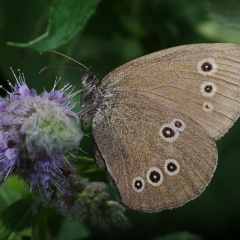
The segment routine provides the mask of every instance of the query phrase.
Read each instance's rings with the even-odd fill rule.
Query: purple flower
[[[128,222],[123,213],[124,209],[116,202],[108,201],[108,195],[106,191],[106,184],[97,182],[90,183],[87,179],[78,179],[76,175],[76,170],[66,161],[66,154],[72,149],[78,147],[80,141],[83,135],[80,126],[77,114],[70,109],[73,107],[67,99],[67,95],[66,91],[72,90],[72,85],[66,84],[61,90],[56,90],[57,81],[56,80],[53,89],[49,92],[45,91],[41,94],[37,94],[36,90],[29,88],[25,81],[24,75],[19,72],[18,78],[13,71],[16,81],[15,85],[10,84],[13,92],[7,92],[7,98],[0,98],[0,176],[1,184],[12,173],[16,174],[28,183],[31,191],[35,193],[39,202],[44,205],[56,208],[62,215],[71,216],[77,219],[87,219],[94,224],[106,229],[111,223],[123,227],[128,226]]]
[[[15,85],[9,84],[13,92],[7,92],[7,98],[0,98],[0,175],[4,181],[13,172],[21,177],[28,182],[31,188],[37,187],[43,193],[47,193],[56,187],[61,188],[61,186],[67,182],[66,178],[62,174],[67,164],[65,160],[64,154],[68,151],[78,146],[83,134],[79,125],[78,115],[71,110],[71,106],[66,97],[66,91],[72,88],[71,84],[67,84],[60,90],[55,90],[58,81],[56,81],[53,88],[50,93],[45,91],[40,95],[33,89],[29,89],[25,81],[24,75],[19,72],[18,78],[13,71],[16,81]]]

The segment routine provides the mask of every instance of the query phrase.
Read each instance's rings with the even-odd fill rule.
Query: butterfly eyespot
[[[213,105],[212,104],[208,102],[204,102],[203,105],[203,109],[205,112],[209,112],[213,110]]]
[[[177,160],[173,159],[167,159],[165,162],[164,169],[166,173],[170,176],[173,176],[179,173],[180,169],[180,166]]]
[[[147,182],[152,185],[154,186],[158,186],[162,183],[163,179],[163,176],[162,172],[159,168],[155,167],[151,167],[147,172],[146,174]]]
[[[211,71],[213,68],[212,64],[208,62],[204,62],[201,67],[202,69],[202,71],[207,72]]]
[[[132,186],[135,191],[140,193],[141,192],[142,192],[145,186],[145,181],[140,177],[135,177],[132,181]]]
[[[207,85],[204,87],[204,91],[207,93],[211,93],[213,90],[213,89],[212,85]]]
[[[177,119],[174,123],[175,127],[177,128],[181,128],[182,127],[182,123],[179,121]]]
[[[170,142],[170,143],[175,141],[178,137],[179,133],[180,132],[176,131],[175,127],[173,128],[170,124],[166,124],[164,125],[160,128],[159,133],[160,137],[162,137],[165,141]]]
[[[178,131],[184,131],[184,130],[186,126],[184,122],[180,119],[173,119],[173,123],[172,121],[174,128]]]
[[[216,61],[212,58],[205,58],[198,62],[197,67],[198,74],[199,73],[203,75],[213,75],[216,71],[217,73],[217,65]]]
[[[172,128],[168,127],[166,127],[162,129],[162,134],[163,134],[165,138],[170,138],[175,136],[175,132]]]
[[[205,97],[210,97],[214,96],[217,90],[217,85],[215,83],[211,82],[203,82],[200,86],[200,90],[201,94]]]

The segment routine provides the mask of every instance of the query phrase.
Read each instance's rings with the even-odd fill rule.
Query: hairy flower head
[[[63,160],[65,152],[78,146],[83,134],[80,127],[77,114],[71,110],[71,106],[67,100],[65,91],[71,87],[68,83],[60,90],[55,90],[56,82],[51,92],[44,91],[42,94],[38,95],[34,89],[29,89],[25,81],[23,74],[19,73],[19,78],[14,74],[16,81],[15,85],[10,84],[13,92],[8,92],[7,98],[0,98],[0,174],[4,181],[10,173],[14,172],[22,177],[32,186],[37,185],[46,189],[50,188],[52,183],[61,185],[64,180],[62,172],[66,164]]]
[[[27,181],[37,197],[37,201],[41,204],[54,207],[63,215],[72,217],[79,220],[87,219],[95,225],[107,230],[111,224],[125,228],[129,226],[128,220],[124,215],[124,209],[116,202],[107,200],[109,196],[106,190],[106,184],[99,182],[90,182],[86,179],[77,177],[75,168],[66,160],[65,154],[70,150],[77,147],[83,135],[79,124],[78,115],[71,110],[72,106],[67,100],[66,90],[71,90],[71,85],[67,84],[60,90],[56,90],[57,80],[51,92],[45,91],[39,95],[34,89],[29,89],[24,79],[24,75],[19,72],[18,78],[13,71],[16,81],[15,85],[10,84],[12,91],[7,93],[7,98],[0,98],[0,180],[4,181],[12,172]]]

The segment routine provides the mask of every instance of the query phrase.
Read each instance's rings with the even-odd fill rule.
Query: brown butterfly
[[[101,82],[89,72],[84,76],[83,83],[85,90],[81,100],[83,111],[81,115],[82,120],[90,117],[92,121],[93,135],[96,145],[95,157],[98,165],[105,168],[110,175],[118,191],[120,201],[124,205],[132,209],[149,212],[155,212],[180,206],[200,195],[208,184],[215,170],[217,162],[217,152],[215,141],[225,134],[239,116],[240,108],[240,45],[232,44],[197,44],[174,47],[147,55],[129,62],[112,71]]]

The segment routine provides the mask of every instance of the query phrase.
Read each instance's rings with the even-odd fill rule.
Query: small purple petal
[[[4,142],[5,138],[5,132],[4,131],[0,131],[0,142]]]
[[[47,167],[51,165],[51,163],[48,159],[44,158],[46,159],[42,159],[38,161],[39,165],[43,168]]]
[[[35,89],[31,89],[30,94],[32,96],[33,96],[37,95],[37,91]]]
[[[22,97],[25,97],[30,96],[30,90],[26,84],[24,82],[21,87],[18,89],[20,90],[18,90]]]
[[[51,174],[49,173],[43,173],[41,176],[41,177],[43,181],[47,181],[51,179]]]
[[[38,173],[36,172],[38,171],[32,170],[29,175],[31,180],[31,184],[34,185],[37,183]]]
[[[50,97],[56,99],[62,98],[65,97],[65,94],[60,91],[56,90],[54,90],[51,94],[50,92]]]
[[[1,99],[0,102],[0,110],[4,110],[8,105],[8,103],[4,100]]]
[[[65,192],[65,193],[67,196],[71,196],[74,195],[74,190],[72,189],[67,189]]]
[[[50,94],[49,93],[45,91],[45,93],[44,91],[41,95],[41,97],[45,99],[49,99],[50,98]]]
[[[7,149],[5,153],[5,157],[9,160],[11,160],[15,159],[18,153],[18,150],[15,148],[11,148]]]
[[[49,186],[48,182],[42,182],[41,185],[42,183],[42,187],[46,189],[50,187]]]
[[[15,84],[14,89],[15,92],[18,92],[19,88],[18,84]]]
[[[6,153],[5,152],[5,147],[3,142],[0,142],[0,154]],[[1,158],[1,157],[0,156],[0,158]]]
[[[50,93],[46,92],[45,91],[42,95],[43,98],[51,98],[57,100],[56,102],[59,102],[57,103],[62,104],[66,102],[65,96],[67,95],[62,92],[58,90],[54,90]]]
[[[19,93],[15,93],[15,92],[11,94],[10,94],[9,98],[10,96],[10,101],[13,102],[21,99],[22,98],[20,94]]]
[[[1,157],[0,168],[0,172],[4,172],[9,166],[9,162],[5,157]]]

